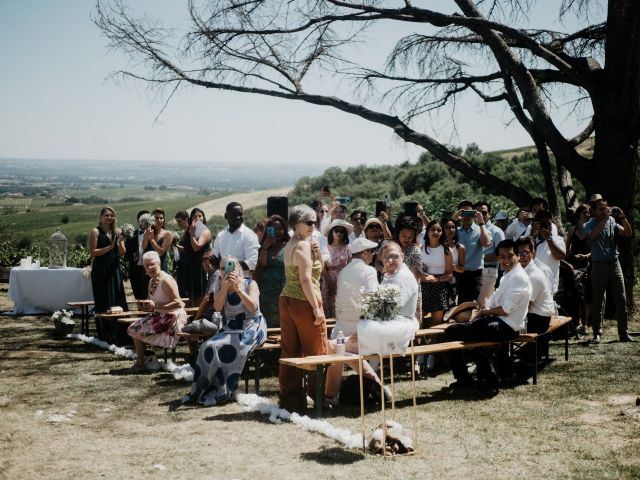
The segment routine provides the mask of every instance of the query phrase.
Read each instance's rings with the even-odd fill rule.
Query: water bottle
[[[522,329],[521,329],[519,333],[522,334],[526,334],[527,332],[527,323],[528,325],[527,317],[525,317],[524,321],[524,325]]]
[[[336,355],[344,355],[345,353],[346,341],[345,335],[344,337],[343,331],[339,331],[337,336],[336,339]]]

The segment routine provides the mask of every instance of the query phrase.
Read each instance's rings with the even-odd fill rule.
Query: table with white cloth
[[[11,269],[8,294],[10,299],[15,303],[13,314],[38,314],[47,313],[62,309],[69,309],[68,302],[76,302],[93,300],[91,281],[90,277],[85,278],[82,268],[65,268],[55,269],[41,268],[35,269],[15,267]]]

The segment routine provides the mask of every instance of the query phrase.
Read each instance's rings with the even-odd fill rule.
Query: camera
[[[269,238],[274,238],[275,236],[275,227],[273,226],[267,226],[266,229],[266,233]]]
[[[622,212],[620,208],[618,207],[612,207],[611,210],[611,215],[615,217],[616,217],[620,216]]]
[[[224,268],[224,272],[226,276],[235,270],[235,261],[231,260],[227,260],[225,263]]]
[[[475,218],[476,216],[476,212],[473,210],[464,210],[463,212],[462,210],[461,216],[464,218]]]

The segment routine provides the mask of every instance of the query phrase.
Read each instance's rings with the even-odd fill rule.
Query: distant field
[[[29,238],[33,241],[45,240],[59,227],[62,231],[73,244],[77,235],[87,235],[92,227],[97,226],[101,205],[42,205],[46,202],[34,202],[30,211],[2,215],[0,218],[13,234],[13,239]],[[115,200],[109,203],[116,210],[118,224],[127,223],[135,224],[137,212],[144,209],[149,210],[160,207],[166,211],[168,219],[172,220],[175,213],[180,210],[187,209],[194,205],[215,199],[229,193],[218,193],[208,196],[198,195],[196,191],[190,190],[152,191],[145,190],[141,187],[132,188],[128,187],[121,189],[96,189],[96,193],[91,193],[87,190],[69,194],[85,197],[92,194]],[[117,200],[132,196],[145,198],[139,202],[128,202],[124,203]],[[64,216],[68,217],[68,223],[63,225],[62,220]]]

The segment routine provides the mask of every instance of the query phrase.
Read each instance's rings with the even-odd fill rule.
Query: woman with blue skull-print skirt
[[[224,257],[221,262],[220,280],[214,294],[214,310],[223,312],[224,326],[217,334],[202,344],[198,354],[191,391],[182,400],[183,404],[197,403],[204,406],[212,406],[228,401],[233,395],[238,385],[247,357],[254,348],[265,342],[267,336],[266,322],[259,309],[259,287],[252,279],[243,279],[238,261],[233,257]]]

